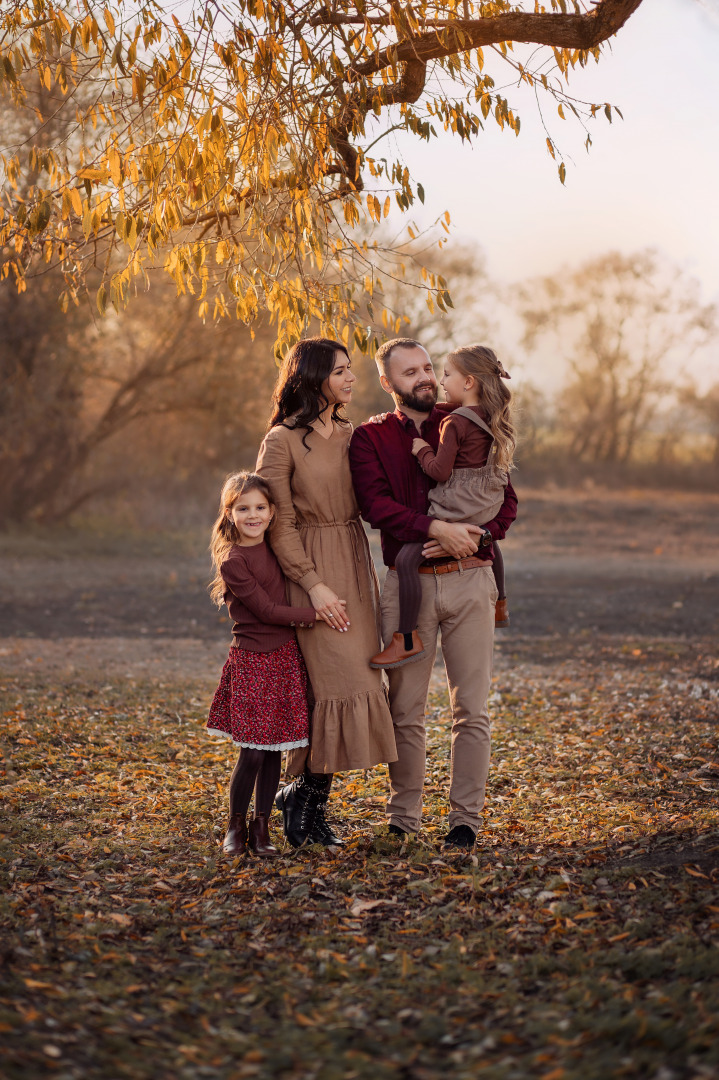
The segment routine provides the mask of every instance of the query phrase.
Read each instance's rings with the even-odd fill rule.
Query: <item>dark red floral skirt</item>
[[[285,750],[308,745],[307,671],[296,641],[292,640],[268,654],[231,647],[210,709],[207,727],[210,734],[225,736],[241,746],[271,750]]]

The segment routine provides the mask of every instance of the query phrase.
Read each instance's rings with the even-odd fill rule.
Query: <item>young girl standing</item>
[[[510,378],[492,349],[485,346],[471,345],[449,353],[441,383],[448,403],[460,405],[442,422],[437,453],[422,439],[414,438],[412,449],[424,473],[439,482],[430,494],[429,514],[442,520],[485,525],[496,516],[502,504],[509,471],[512,467],[515,438],[510,412],[511,394],[503,381]],[[423,543],[405,543],[395,561],[399,582],[400,626],[388,646],[371,660],[371,667],[394,668],[420,659],[425,650],[416,629],[421,599],[421,590],[418,573],[423,560]],[[504,571],[501,553],[495,543],[492,564],[499,596],[496,607],[495,625],[506,626],[509,622],[504,586]],[[478,557],[490,557],[491,534],[486,530],[480,542]]]
[[[213,527],[210,548],[215,575],[210,587],[211,598],[220,606],[225,602],[234,621],[234,640],[211,706],[207,726],[209,733],[228,737],[242,748],[230,782],[230,820],[222,848],[229,855],[243,854],[248,847],[260,857],[278,854],[269,839],[268,822],[280,775],[282,751],[308,745],[307,672],[296,642],[294,626],[312,627],[317,617],[314,608],[287,606],[284,576],[264,536],[274,514],[268,483],[255,474],[242,472],[229,476],[222,489],[219,515]],[[247,827],[246,817],[253,789],[255,793],[254,816]]]

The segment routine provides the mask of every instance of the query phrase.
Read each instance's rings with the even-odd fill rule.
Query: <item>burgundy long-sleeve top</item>
[[[413,439],[418,435],[414,422],[398,409],[380,423],[365,423],[354,430],[349,449],[350,464],[355,491],[362,515],[371,526],[380,529],[383,559],[387,566],[393,566],[403,543],[427,540],[432,518],[428,515],[429,493],[436,482],[425,474],[411,451]],[[501,540],[516,516],[517,497],[512,485],[508,482],[503,503],[497,516],[482,527],[489,532],[493,540]],[[431,411],[421,425],[419,435],[436,451],[439,444],[439,428],[452,406],[440,404]],[[494,558],[493,545],[481,551],[482,558]]]
[[[448,480],[454,468],[478,468],[486,466],[492,444],[492,436],[466,417],[451,413],[442,420],[439,427],[439,443],[436,455],[430,446],[423,447],[416,456],[424,473],[434,480],[439,482]],[[485,423],[487,418],[479,406],[469,406]]]
[[[314,626],[315,614],[314,608],[292,607],[287,604],[285,579],[275,556],[264,540],[259,544],[250,546],[234,546],[228,558],[220,567],[220,573],[226,586],[224,598],[233,621],[234,646],[254,652],[267,653],[279,648],[295,636],[294,626]]]

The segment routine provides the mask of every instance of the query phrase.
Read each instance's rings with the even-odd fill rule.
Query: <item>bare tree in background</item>
[[[515,426],[517,431],[517,459],[521,466],[541,453],[547,440],[547,433],[553,422],[552,408],[548,395],[533,382],[525,380],[512,388]]]
[[[704,430],[711,441],[711,462],[714,470],[719,472],[719,383],[714,383],[705,393],[701,394],[696,387],[690,387],[683,390],[680,394],[680,403],[683,409],[698,420],[700,427]]]
[[[14,296],[9,290],[0,290],[0,527],[29,520],[63,521],[92,498],[136,486],[160,456],[166,478],[172,478],[181,459],[187,476],[198,466],[227,456],[227,470],[251,455],[262,433],[275,374],[271,332],[261,333],[252,341],[248,330],[229,323],[211,327],[202,326],[193,304],[174,296],[174,287],[163,284],[137,301],[132,313],[122,320],[109,318],[96,323],[88,306],[74,309],[69,319],[60,312],[52,295],[57,285],[49,274],[39,287],[47,289],[44,319],[38,318],[38,291]],[[107,447],[117,447],[109,467]]]
[[[247,460],[263,429],[252,413],[264,412],[276,371],[266,321],[256,323],[254,344],[249,330],[241,325],[203,326],[192,297],[178,296],[174,284],[162,276],[122,320],[113,313],[100,320],[88,293],[62,311],[58,301],[63,279],[60,269],[48,264],[29,290],[18,292],[5,281],[0,289],[0,527],[30,520],[64,520],[94,497],[129,489],[154,466],[153,457],[163,457],[167,477],[184,454],[205,463],[226,453],[230,469],[239,460]],[[32,117],[3,101],[0,118],[5,136],[35,148],[35,163],[49,144],[68,138],[76,119],[56,86],[48,88],[37,78],[31,78],[35,111]],[[31,166],[18,177],[18,191],[26,196],[38,178]],[[175,416],[194,417],[184,439],[171,420]],[[0,280],[13,254],[5,247],[0,250]]]
[[[389,282],[385,280],[384,300],[386,317],[372,326],[379,336],[409,336],[421,341],[438,364],[450,350],[463,343],[486,341],[497,331],[491,312],[497,298],[493,283],[487,272],[483,254],[475,245],[455,243],[441,248],[422,252],[419,256],[440,287],[452,280],[452,303],[446,310],[438,310],[429,295],[412,284],[412,276],[407,275],[405,265],[397,260],[395,274]]]
[[[574,459],[588,462],[627,463],[636,449],[639,439],[651,423],[662,397],[678,388],[680,377],[693,353],[717,332],[716,306],[701,303],[699,285],[663,259],[656,251],[649,250],[629,255],[612,252],[584,263],[579,268],[527,283],[520,291],[520,309],[525,327],[524,344],[528,348],[549,344],[566,363],[571,376],[560,396],[557,420],[560,435],[565,436],[568,452]]]
[[[34,511],[55,503],[70,459],[82,407],[82,369],[85,359],[73,343],[82,331],[84,320],[76,308],[68,317],[63,315],[53,297],[47,305],[42,304],[42,292],[57,289],[49,274],[37,284],[44,316],[39,318],[37,293],[31,302],[26,294],[16,295],[6,289],[0,291],[0,524],[24,520]]]

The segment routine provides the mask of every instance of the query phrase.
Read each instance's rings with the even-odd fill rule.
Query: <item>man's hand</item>
[[[416,456],[422,448],[429,446],[429,444],[424,440],[420,438],[414,438],[411,451],[414,456]]]
[[[478,549],[479,538],[484,531],[481,527],[473,524],[452,523],[434,519],[429,527],[429,538],[423,548],[423,554],[425,558],[435,558],[450,555],[456,558],[463,558],[473,555]]]

